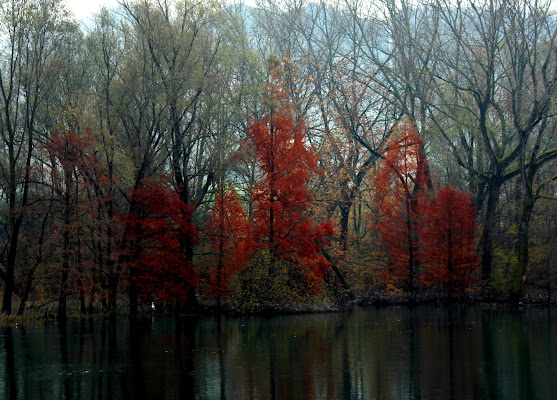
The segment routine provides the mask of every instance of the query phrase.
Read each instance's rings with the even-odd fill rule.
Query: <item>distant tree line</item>
[[[52,313],[62,320],[70,312],[136,315],[142,305],[153,303],[178,310],[204,303],[250,311],[309,301],[326,293],[349,292],[351,296],[368,296],[372,293],[469,293],[518,299],[530,294],[550,301],[557,278],[557,102],[557,20],[550,1],[351,1],[262,0],[254,6],[213,1],[122,1],[116,9],[104,9],[86,22],[76,22],[60,0],[5,0],[0,3],[0,269],[3,314]]]

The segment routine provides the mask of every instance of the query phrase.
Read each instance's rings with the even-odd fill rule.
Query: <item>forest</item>
[[[244,312],[321,309],[353,301],[460,299],[552,303],[557,277],[557,22],[554,4],[545,0],[373,0],[258,0],[255,5],[207,0],[122,0],[115,9],[104,9],[87,21],[76,21],[60,0],[2,0],[0,4],[0,273],[3,314],[64,318],[77,314],[136,315],[153,310],[182,312],[200,308]]]

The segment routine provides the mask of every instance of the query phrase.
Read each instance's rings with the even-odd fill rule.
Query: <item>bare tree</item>
[[[532,184],[538,167],[554,157],[549,138],[553,135],[550,120],[550,100],[555,94],[555,53],[548,50],[555,41],[555,31],[548,13],[548,7],[528,2],[507,2],[491,1],[485,4],[473,2],[438,2],[434,5],[441,14],[441,44],[444,50],[437,53],[439,65],[436,75],[438,82],[435,100],[432,104],[432,121],[452,150],[459,164],[469,172],[471,185],[476,190],[476,203],[483,211],[483,231],[481,239],[482,259],[482,277],[486,282],[492,278],[494,237],[501,190],[504,183],[517,176],[521,176],[524,198],[519,233],[522,257],[527,256],[527,227],[533,201]]]
[[[535,203],[540,198],[545,186],[557,179],[557,175],[541,177],[538,172],[541,166],[557,157],[555,108],[553,103],[557,93],[557,22],[554,15],[550,10],[551,3],[526,0],[517,0],[508,3],[508,14],[505,20],[505,51],[502,55],[501,63],[507,65],[505,78],[502,83],[510,98],[510,112],[519,143],[518,167],[522,194],[522,200],[518,228],[518,261],[513,280],[512,292],[515,297],[520,297],[528,268],[529,256],[529,226]]]

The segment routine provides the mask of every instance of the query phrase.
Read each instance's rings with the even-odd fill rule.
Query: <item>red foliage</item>
[[[224,298],[228,296],[231,290],[229,286],[231,278],[240,271],[253,249],[250,233],[250,226],[247,215],[235,191],[230,188],[222,188],[221,193],[217,197],[211,212],[208,233],[212,249],[217,255],[217,262],[210,267],[209,274],[208,289],[216,298]]]
[[[428,177],[425,158],[421,151],[422,139],[412,124],[402,122],[395,131],[385,151],[385,157],[381,162],[378,176],[375,185],[375,192],[379,206],[379,212],[377,218],[374,222],[374,227],[379,233],[379,241],[387,254],[388,260],[385,270],[379,275],[383,279],[399,283],[408,291],[414,291],[419,275],[419,261],[420,245],[418,228],[423,206],[427,200],[426,191]]]
[[[307,184],[312,175],[316,170],[316,156],[305,146],[305,128],[303,122],[295,122],[290,106],[284,99],[284,93],[278,68],[272,70],[272,81],[267,89],[267,100],[273,110],[263,120],[254,122],[249,126],[249,132],[254,142],[262,177],[253,189],[254,210],[253,215],[253,235],[257,247],[266,248],[276,257],[294,260],[303,268],[308,283],[318,283],[331,266],[321,254],[320,244],[325,243],[325,237],[333,234],[333,228],[329,222],[316,226],[308,215],[313,198],[308,189]]]
[[[58,160],[64,170],[70,170],[74,168],[87,168],[87,164],[89,160],[85,157],[86,149],[91,146],[92,142],[91,137],[91,128],[86,128],[84,133],[80,134],[72,131],[53,132],[50,142],[46,143],[45,147],[49,152],[52,160],[53,158]]]
[[[85,308],[84,297],[87,287],[93,286],[88,261],[92,259],[86,255],[89,250],[85,243],[91,235],[94,217],[92,211],[96,209],[95,196],[89,196],[91,189],[90,179],[98,165],[93,149],[94,145],[91,128],[86,128],[81,132],[65,131],[61,130],[52,132],[50,139],[45,145],[50,161],[49,176],[45,181],[51,185],[51,201],[47,211],[52,213],[54,230],[46,241],[56,249],[52,256],[60,256],[60,283],[58,316],[64,319],[66,315],[66,299],[72,288],[72,283],[79,290],[82,303],[82,312]],[[52,257],[53,262],[58,262],[58,257]]]
[[[139,297],[144,299],[151,296],[163,301],[179,299],[184,300],[190,288],[196,285],[197,278],[193,271],[193,266],[188,263],[184,253],[181,249],[181,242],[187,240],[198,242],[198,233],[190,221],[192,208],[181,201],[177,193],[164,180],[144,179],[139,188],[131,191],[131,207],[130,212],[124,219],[129,231],[128,239],[131,244],[128,254],[127,266],[129,271],[128,279],[133,280],[136,284]]]
[[[474,278],[471,273],[478,267],[479,259],[475,249],[475,240],[476,236],[474,210],[468,195],[453,188],[445,188],[440,190],[436,198],[423,208],[425,216],[421,230],[421,240],[424,245],[422,257],[425,265],[425,270],[421,278],[422,282],[428,286],[436,282],[444,284],[449,292],[464,290]]]

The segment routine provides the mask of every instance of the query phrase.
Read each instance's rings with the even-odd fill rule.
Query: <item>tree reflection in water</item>
[[[5,384],[3,392],[7,399],[18,399],[17,389],[16,374],[14,350],[13,337],[12,331],[11,327],[4,327],[2,330],[2,336],[4,340],[4,350],[5,356],[3,357],[5,361]]]
[[[534,308],[517,309],[487,308],[384,307],[352,310],[344,313],[235,318],[224,316],[128,321],[68,321],[66,325],[50,323],[27,323],[23,326],[7,325],[0,328],[0,399],[342,399],[406,399],[433,398],[456,399],[527,398],[550,399],[557,390],[557,333],[553,328],[557,313],[556,309]]]

